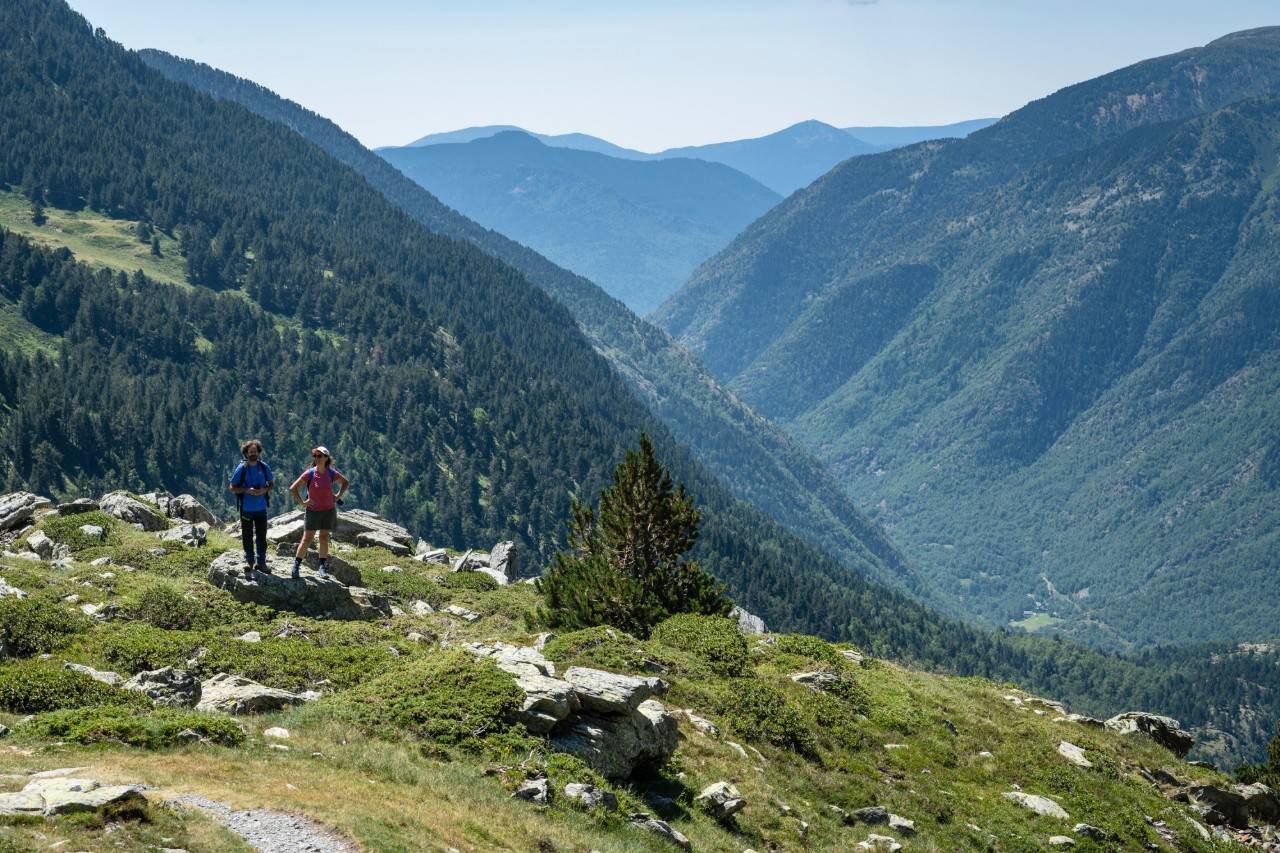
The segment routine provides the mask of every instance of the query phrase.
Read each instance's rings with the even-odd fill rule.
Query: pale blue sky
[[[427,133],[480,124],[511,123],[544,133],[582,131],[645,150],[760,135],[812,117],[837,125],[932,124],[1005,113],[1047,93],[1138,60],[1204,43],[1231,31],[1280,23],[1276,0],[1012,2],[993,0],[789,0],[785,2],[656,0],[646,3],[492,0],[458,3],[369,0],[357,3],[328,0],[70,0],[71,5],[128,48],[156,47],[248,77],[334,120],[370,146],[402,144]]]

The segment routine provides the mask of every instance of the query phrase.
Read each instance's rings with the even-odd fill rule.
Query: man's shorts
[[[325,510],[305,510],[305,530],[309,531],[322,530],[332,531],[336,528],[337,516],[336,508]]]

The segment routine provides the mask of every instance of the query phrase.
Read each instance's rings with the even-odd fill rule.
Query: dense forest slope
[[[586,276],[641,315],[650,312],[679,287],[697,265],[725,246],[740,230],[779,201],[781,196],[744,174],[722,164],[684,158],[656,161],[627,160],[592,152],[547,145],[524,132],[510,131],[465,143],[382,149],[377,152],[410,178],[469,217],[539,251],[558,264]]]
[[[329,120],[256,84],[206,65],[154,50],[140,51],[143,60],[169,77],[213,96],[238,102],[257,114],[290,127],[340,161],[353,168],[386,197],[433,232],[471,242],[514,267],[565,306],[596,349],[608,360],[632,391],[691,453],[738,497],[762,509],[775,520],[842,561],[896,588],[915,591],[919,584],[886,536],[854,508],[852,501],[816,460],[725,390],[688,352],[591,282],[556,265],[534,251],[476,223],[441,202]]]
[[[998,624],[1027,618],[1105,645],[1260,637],[1272,634],[1280,584],[1271,555],[1279,532],[1275,394],[1280,306],[1268,272],[1275,264],[1275,101],[1246,99],[1280,90],[1280,29],[1234,34],[1198,49],[1155,59],[1058,92],[961,141],[930,143],[849,161],[753,225],[662,309],[661,322],[749,402],[818,453],[944,593],[939,603]]]

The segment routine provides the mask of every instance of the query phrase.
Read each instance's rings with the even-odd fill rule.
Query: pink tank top
[[[311,477],[307,487],[308,497],[306,508],[311,510],[320,511],[334,509],[336,506],[333,488],[334,480],[333,474],[338,472],[335,468],[322,469],[314,467],[309,470]]]

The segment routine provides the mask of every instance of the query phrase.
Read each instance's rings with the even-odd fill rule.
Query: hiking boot
[[[291,579],[300,579],[300,562],[295,559],[291,572]]]
[[[254,567],[252,562],[245,562],[243,569],[244,575],[246,579],[252,579]]]
[[[328,576],[326,564],[322,562],[318,567],[317,573],[319,578],[327,578]]]
[[[269,575],[273,573],[269,565],[264,561],[256,564],[256,570],[263,573]]]

